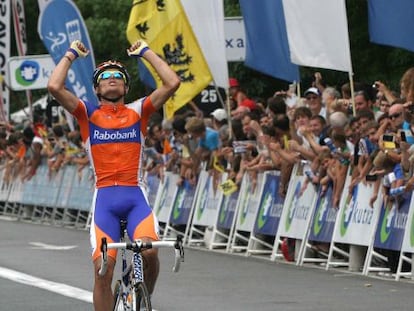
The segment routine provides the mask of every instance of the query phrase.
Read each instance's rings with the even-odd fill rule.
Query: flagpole
[[[351,101],[353,112],[353,116],[356,116],[355,104],[354,97],[354,92],[355,94],[354,88],[353,73],[351,72],[349,72],[350,89],[351,93]]]

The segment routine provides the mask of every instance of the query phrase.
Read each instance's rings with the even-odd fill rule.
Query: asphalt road
[[[273,262],[260,258],[255,258],[191,248],[187,248],[185,261],[180,272],[174,275],[170,270],[174,258],[169,249],[160,250],[161,272],[153,298],[154,309],[159,311],[194,310],[200,311],[219,310],[233,311],[248,310],[262,311],[337,310],[364,310],[369,311],[414,310],[414,282],[388,280],[351,274],[343,270],[332,270],[326,271],[314,265],[300,267],[282,262]],[[88,232],[84,231],[0,219],[0,311],[12,310],[39,311],[94,310],[91,303],[92,277],[92,268]]]

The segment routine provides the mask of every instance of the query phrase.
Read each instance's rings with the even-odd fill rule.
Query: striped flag
[[[165,106],[166,118],[171,118],[174,112],[189,102],[209,84],[212,80],[212,75],[183,9],[179,0],[160,1],[152,0],[143,1],[141,0],[134,0],[129,19],[127,30],[127,37],[131,45],[139,39],[145,40],[154,52],[161,56],[177,74],[181,80],[181,85],[173,97],[167,101]],[[156,88],[162,83],[152,67],[144,59],[143,63],[150,73],[155,82]],[[142,80],[147,84],[151,85],[149,76]]]

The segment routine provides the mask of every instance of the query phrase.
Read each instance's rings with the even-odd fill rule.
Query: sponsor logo
[[[140,136],[138,132],[139,124],[137,125],[126,128],[112,130],[96,127],[93,128],[91,132],[91,144],[115,143],[116,142],[135,142],[140,143]]]
[[[301,182],[299,181],[296,186],[292,199],[288,207],[288,212],[286,216],[285,223],[286,232],[287,231],[289,231],[295,214],[299,204],[300,193],[301,187]]]
[[[183,208],[184,200],[186,192],[185,187],[180,187],[178,190],[175,201],[174,200],[173,213],[173,219],[176,220],[180,217],[181,213],[181,211]]]
[[[316,207],[316,211],[314,219],[313,228],[313,232],[315,236],[318,236],[323,226],[323,222],[325,217],[325,214],[328,208],[328,203],[325,196],[319,198],[318,203]]]
[[[15,74],[16,80],[20,85],[24,86],[28,86],[34,83],[39,77],[40,71],[40,67],[38,63],[34,61],[32,61],[26,60],[28,61],[25,61],[16,69]]]
[[[351,217],[355,208],[356,208],[357,202],[358,186],[355,186],[352,192],[352,195],[347,197],[344,208],[343,207],[342,213],[340,219],[340,235],[343,236],[345,235],[348,229],[348,227],[351,221]]]
[[[384,216],[381,224],[380,233],[380,239],[381,243],[385,243],[388,239],[390,235],[391,231],[391,227],[393,218],[394,218],[396,208],[395,205],[396,204],[388,203],[387,207],[383,205],[382,208],[385,209],[384,212]]]
[[[156,210],[157,217],[165,205],[167,196],[169,184],[169,178],[170,177],[166,176],[165,177],[164,185],[162,187],[162,191],[161,191],[159,203]]]
[[[240,223],[242,226],[246,220],[249,208],[248,204],[250,199],[250,196],[251,188],[250,181],[247,185],[245,190],[243,194],[242,193],[241,205],[243,208],[243,209],[240,214]]]
[[[197,218],[199,221],[202,217],[203,213],[206,208],[208,199],[207,197],[210,185],[211,179],[209,176],[206,181],[205,186],[203,191],[201,191],[200,200],[198,201]]]

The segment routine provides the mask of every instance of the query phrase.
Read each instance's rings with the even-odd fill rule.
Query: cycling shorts
[[[149,238],[153,240],[159,240],[158,229],[158,222],[155,215],[150,207],[145,193],[141,187],[137,186],[111,186],[96,189],[94,197],[93,216],[90,232],[90,238],[92,249],[92,259],[95,260],[100,257],[101,241],[102,237],[107,237],[108,243],[115,242],[119,242],[121,236],[120,227],[120,220],[127,220],[127,232],[130,239]],[[112,249],[107,251],[109,256],[116,260],[116,250]]]

